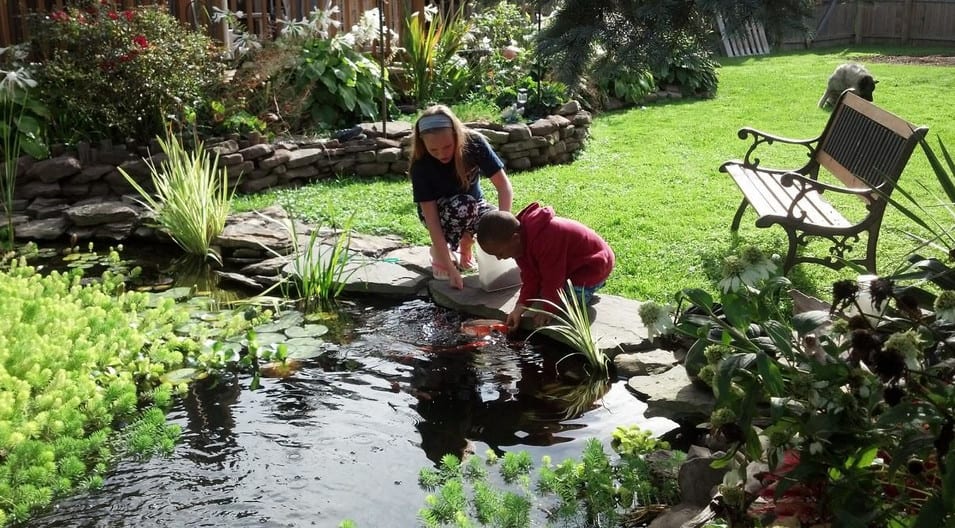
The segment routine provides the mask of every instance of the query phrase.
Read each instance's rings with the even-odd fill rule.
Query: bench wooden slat
[[[736,165],[726,167],[728,172],[761,218],[770,217],[785,218],[789,217],[789,209],[799,191],[796,185],[787,186],[783,184],[781,175]],[[803,195],[793,209],[793,213],[803,217],[802,223],[818,226],[835,228],[849,226],[849,222],[816,191],[810,191]]]

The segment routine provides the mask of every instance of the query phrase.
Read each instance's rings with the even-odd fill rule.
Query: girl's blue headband
[[[430,130],[448,128],[452,128],[453,126],[452,120],[446,115],[438,113],[439,114],[432,114],[421,117],[417,123],[418,132],[424,132]]]

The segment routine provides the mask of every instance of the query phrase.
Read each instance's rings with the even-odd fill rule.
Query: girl
[[[450,280],[451,286],[458,289],[464,288],[460,271],[473,267],[472,254],[473,237],[480,217],[494,207],[485,201],[479,182],[479,175],[488,176],[497,190],[499,210],[510,211],[512,203],[512,188],[501,161],[482,135],[467,130],[449,108],[441,104],[427,108],[415,124],[410,175],[419,218],[428,230],[431,240],[431,266],[435,279]],[[460,261],[456,264],[451,253],[460,247]]]

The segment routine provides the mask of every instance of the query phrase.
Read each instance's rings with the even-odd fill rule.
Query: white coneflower
[[[674,327],[672,316],[673,308],[669,305],[662,305],[653,301],[648,301],[641,304],[638,310],[638,314],[643,324],[648,330],[648,337],[651,339],[657,335],[665,335],[671,331]]]
[[[901,354],[906,367],[911,371],[922,371],[921,359],[922,355],[921,348],[921,341],[917,333],[913,330],[909,330],[904,332],[898,332],[891,335],[886,341],[884,347],[887,350],[894,350]]]
[[[935,313],[938,318],[950,323],[955,323],[955,291],[951,290],[943,290],[938,296],[935,301],[934,306]]]
[[[721,289],[723,293],[734,292],[738,290],[743,284],[741,274],[745,271],[745,267],[742,261],[736,255],[731,255],[723,258],[723,279],[719,281],[718,285]]]

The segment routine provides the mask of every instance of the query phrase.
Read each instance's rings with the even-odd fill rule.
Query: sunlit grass
[[[559,215],[577,219],[600,233],[616,252],[617,266],[603,291],[638,299],[665,300],[685,286],[715,289],[722,257],[739,245],[757,245],[769,253],[784,253],[787,246],[782,229],[756,229],[752,210],[744,216],[738,239],[733,239],[728,228],[742,196],[729,177],[717,170],[722,161],[743,156],[748,144],[738,139],[735,132],[744,125],[798,139],[819,136],[829,115],[815,106],[834,67],[852,59],[864,63],[880,82],[875,93],[876,104],[930,130],[929,135],[955,139],[955,69],[937,66],[876,63],[869,60],[872,54],[928,54],[939,50],[865,47],[786,53],[754,58],[722,59],[719,91],[713,99],[679,101],[596,115],[587,148],[573,163],[511,174],[516,211],[533,200],[554,206]],[[408,180],[403,177],[337,180],[236,201],[238,209],[277,202],[294,209],[298,215],[338,225],[355,212],[355,229],[360,232],[398,234],[410,243],[428,244],[428,235],[417,219]],[[902,231],[913,231],[912,222],[891,208],[887,211],[879,243],[878,269],[891,271],[915,245]],[[790,274],[796,288],[825,297],[832,280],[843,275],[819,266],[800,265]],[[941,192],[925,156],[917,149],[899,184],[918,197],[923,192],[916,181],[937,192]],[[804,163],[805,152],[769,150],[780,165]],[[496,202],[493,186],[483,185],[489,202]],[[823,253],[827,247],[816,243],[808,251]],[[848,203],[848,211],[861,210],[861,205]],[[865,251],[862,240],[857,251]]]

